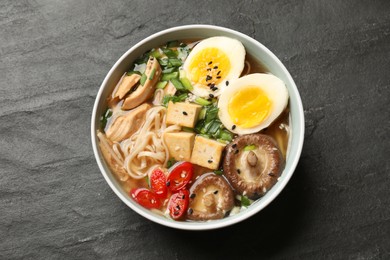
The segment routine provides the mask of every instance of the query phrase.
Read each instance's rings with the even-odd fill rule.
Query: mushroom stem
[[[251,167],[255,167],[257,163],[258,159],[256,155],[253,151],[250,151],[247,157],[247,161],[248,163]]]

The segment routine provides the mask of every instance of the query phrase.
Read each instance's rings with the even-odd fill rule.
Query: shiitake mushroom
[[[226,154],[223,165],[224,174],[234,189],[239,193],[252,199],[256,199],[265,194],[275,184],[283,169],[285,163],[281,152],[273,138],[269,136],[261,134],[251,134],[238,137],[225,148]]]
[[[190,199],[189,208],[187,215],[188,219],[195,220],[203,220],[220,219],[224,217],[234,206],[234,194],[231,187],[223,177],[211,172],[212,173],[207,173],[201,176],[195,181],[190,190]]]

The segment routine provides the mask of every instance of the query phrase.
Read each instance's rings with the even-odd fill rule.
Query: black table
[[[290,259],[390,259],[390,184],[389,172],[390,90],[390,0],[356,1],[175,1],[116,1],[103,3],[95,1],[0,0],[0,11],[0,259],[19,258],[43,259],[66,258],[92,259],[99,258],[164,259],[257,259],[261,258]],[[128,48],[152,33],[174,26],[195,23],[214,24],[228,27],[250,35],[271,49],[284,63],[297,83],[304,104],[306,120],[306,138],[301,159],[293,178],[277,199],[263,211],[246,221],[224,229],[204,232],[191,232],[170,229],[151,222],[138,215],[120,201],[105,182],[95,162],[90,143],[90,120],[93,103],[101,82],[112,65]]]

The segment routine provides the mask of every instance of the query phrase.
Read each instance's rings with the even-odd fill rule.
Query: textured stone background
[[[238,258],[245,259],[263,258],[286,259],[390,259],[390,183],[389,146],[390,62],[390,0],[354,1],[323,0],[319,1],[172,1],[12,0],[0,0],[0,259],[28,258],[32,259],[57,258],[93,259],[97,258],[166,259]],[[189,232],[170,229],[153,223],[139,216],[120,201],[105,182],[94,159],[90,142],[90,117],[95,96],[105,75],[117,59],[131,46],[150,34],[173,26],[194,23],[221,25],[246,33],[269,47],[289,69],[301,93],[306,115],[306,140],[299,166],[287,187],[273,203],[260,213],[244,222],[221,230],[202,232]]]

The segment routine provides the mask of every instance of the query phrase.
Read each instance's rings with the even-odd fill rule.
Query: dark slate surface
[[[62,1],[40,0],[0,0],[0,259],[96,258],[167,259],[237,258],[246,259],[262,258],[271,259],[390,259],[390,181],[389,177],[390,31],[390,0],[356,1],[323,0],[319,1],[168,1],[106,1],[76,0]],[[284,63],[296,81],[304,103],[306,122],[306,140],[301,160],[295,173],[287,187],[275,201],[262,212],[242,223],[220,230],[204,232],[192,232],[175,230],[155,224],[139,216],[120,201],[105,182],[95,162],[90,143],[90,117],[95,96],[105,75],[116,60],[131,46],[152,33],[174,26],[194,23],[214,24],[229,27],[250,35],[270,48]]]

